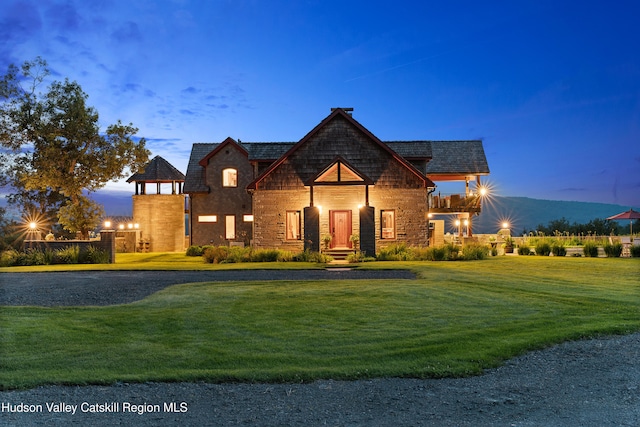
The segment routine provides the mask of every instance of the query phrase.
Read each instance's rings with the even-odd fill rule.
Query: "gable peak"
[[[331,110],[332,114],[333,113],[338,110],[343,112],[351,116],[353,112],[354,108],[352,107],[332,107]]]

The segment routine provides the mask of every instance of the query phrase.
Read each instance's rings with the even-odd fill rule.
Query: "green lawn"
[[[0,307],[0,388],[25,388],[48,383],[70,384],[109,383],[117,381],[307,381],[320,378],[348,379],[392,376],[407,377],[438,377],[476,374],[524,352],[567,340],[609,334],[622,334],[640,331],[640,260],[609,258],[497,257],[483,261],[449,262],[366,263],[359,268],[409,268],[420,274],[417,280],[326,281],[183,284],[174,286],[138,302],[122,306],[57,308]]]

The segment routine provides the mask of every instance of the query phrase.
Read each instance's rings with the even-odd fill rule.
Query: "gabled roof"
[[[406,159],[417,160],[427,160],[432,158],[431,141],[426,141],[384,141],[384,143],[397,153]]]
[[[280,158],[285,153],[295,145],[295,142],[251,142],[249,143],[241,143],[242,146],[245,147],[249,154],[248,155],[249,161],[258,161],[262,162],[269,161],[274,161]]]
[[[206,167],[209,161],[209,159],[216,155],[220,151],[229,145],[234,147],[242,153],[248,157],[248,153],[246,148],[240,145],[231,137],[227,137],[226,139],[199,161],[200,166]]]
[[[186,178],[183,189],[184,193],[206,193],[209,191],[209,187],[205,184],[204,175],[205,170],[200,164],[200,160],[206,156],[220,145],[220,143],[194,143],[192,149],[187,169]]]
[[[489,174],[489,169],[482,142],[481,140],[469,140],[467,141],[431,141],[432,160],[428,162],[426,170],[428,175],[484,175]]]
[[[276,161],[269,166],[261,175],[248,185],[247,189],[255,189],[260,181],[261,181],[280,165],[288,159],[291,155],[308,141],[330,122],[339,116],[343,118],[366,136],[383,150],[387,152],[401,164],[423,181],[425,186],[434,186],[436,185],[404,158],[398,154],[387,145],[381,141],[367,129],[354,119],[351,114],[347,113],[343,108],[334,108],[331,113],[298,142],[293,146]]]
[[[456,141],[435,141],[425,140],[403,141],[381,141],[361,125],[342,109],[334,109],[331,114],[306,135],[300,142],[237,142],[230,138],[220,143],[197,143],[193,145],[187,170],[184,188],[185,193],[209,192],[204,180],[204,168],[201,163],[215,154],[222,144],[231,143],[230,140],[246,152],[249,162],[258,162],[271,163],[261,176],[256,179],[255,183],[280,164],[304,142],[310,138],[333,118],[340,114],[382,148],[388,152],[415,173],[425,176],[408,161],[423,160],[427,162],[426,169],[427,180],[452,179],[457,179],[461,176],[484,175],[489,174],[489,169],[482,142],[478,140]]]
[[[160,156],[155,156],[150,162],[146,164],[143,170],[132,175],[127,181],[128,183],[133,182],[154,182],[158,183],[177,182],[181,182],[185,181],[185,175]]]

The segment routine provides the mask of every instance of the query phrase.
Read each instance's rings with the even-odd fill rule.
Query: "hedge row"
[[[55,250],[49,249],[44,250],[31,248],[24,251],[19,251],[12,249],[3,251],[0,255],[0,267],[64,264],[101,264],[110,262],[110,256],[108,252],[94,246],[88,246],[86,251],[81,251],[78,245],[71,245],[64,248]]]

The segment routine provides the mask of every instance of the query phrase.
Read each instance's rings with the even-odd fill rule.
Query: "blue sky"
[[[328,114],[331,107],[354,107],[354,118],[382,140],[451,139],[483,139],[491,171],[488,179],[499,195],[611,203],[640,207],[640,1],[519,1],[455,1],[445,2],[225,0],[197,1],[3,0],[0,14],[0,71],[3,75],[9,63],[20,64],[39,55],[47,60],[55,78],[76,80],[86,92],[104,127],[118,120],[136,125],[152,151],[184,172],[193,142],[220,142],[228,136],[245,141],[298,141]],[[134,193],[133,184],[111,183],[104,190]]]

